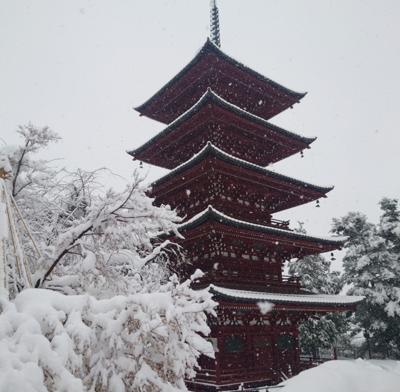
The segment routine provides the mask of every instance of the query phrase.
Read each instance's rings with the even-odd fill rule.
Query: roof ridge
[[[254,76],[259,80],[269,84],[273,87],[282,91],[288,96],[296,97],[298,102],[308,93],[300,93],[290,89],[278,83],[245,65],[220,49],[208,38],[203,45],[197,52],[193,58],[173,77],[166,83],[155,93],[142,104],[133,108],[140,113],[152,100],[152,99],[163,91],[167,90],[169,86],[173,84],[176,80],[186,73],[189,68],[198,62],[202,54],[208,49],[212,50],[223,57],[228,62],[234,66],[248,72]]]
[[[273,177],[277,177],[284,180],[297,183],[304,186],[310,186],[318,189],[322,192],[326,193],[330,191],[335,188],[332,186],[320,186],[309,182],[303,181],[275,171],[273,171],[262,166],[252,163],[240,158],[234,156],[228,153],[216,146],[209,140],[206,145],[198,152],[195,154],[188,160],[182,163],[173,169],[171,171],[154,182],[154,184],[161,182],[171,177],[200,158],[204,154],[209,151],[214,151],[219,154],[231,161],[244,165],[248,167],[256,170],[266,175],[269,175]]]
[[[233,218],[221,212],[215,208],[211,205],[208,205],[208,207],[185,222],[177,226],[178,230],[183,229],[186,227],[194,224],[202,219],[206,219],[209,217],[213,217],[220,220],[220,222],[230,223],[255,229],[259,229],[273,234],[282,234],[287,237],[292,237],[300,239],[304,239],[320,241],[336,245],[342,245],[346,238],[344,237],[319,237],[272,227],[249,222]]]
[[[141,146],[135,149],[126,151],[128,154],[134,156],[135,153],[139,152],[151,144],[163,135],[168,134],[173,131],[174,127],[185,119],[189,117],[196,112],[197,109],[201,108],[203,104],[207,102],[207,99],[214,99],[215,103],[227,106],[237,112],[239,112],[254,121],[260,123],[268,129],[279,133],[286,134],[286,136],[293,137],[307,144],[313,143],[318,137],[309,137],[303,136],[295,132],[290,131],[270,122],[263,118],[245,110],[221,97],[208,86],[206,90],[194,105],[193,105],[165,127],[158,133]]]
[[[316,137],[309,137],[303,136],[295,132],[287,130],[277,125],[272,123],[268,120],[244,109],[230,102],[222,97],[212,90],[212,88],[208,87],[206,92],[210,92],[209,96],[218,99],[216,100],[232,108],[233,108],[237,111],[239,111],[243,114],[253,118],[253,119],[266,125],[271,128],[280,132],[284,133],[302,140],[307,140],[310,144],[318,138]],[[206,95],[208,94],[203,94]]]
[[[288,88],[277,82],[265,76],[259,72],[247,66],[242,62],[238,60],[231,55],[224,51],[214,43],[207,37],[206,43],[203,46],[199,52],[205,48],[210,45],[214,50],[219,52],[222,55],[229,61],[233,62],[237,66],[241,67],[255,74],[257,77],[267,81],[273,85],[277,88],[280,88],[288,91],[290,94],[299,96],[299,99],[303,98],[308,92],[298,92]]]
[[[230,297],[262,301],[262,300],[274,302],[296,302],[296,301],[308,303],[324,303],[324,301],[328,301],[333,304],[351,304],[360,302],[366,297],[362,296],[352,296],[332,294],[317,294],[309,293],[311,294],[295,293],[291,294],[287,293],[265,292],[227,288],[210,283],[209,287],[211,290],[223,295]]]

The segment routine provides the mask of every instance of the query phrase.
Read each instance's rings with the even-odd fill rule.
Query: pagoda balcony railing
[[[232,273],[232,271],[228,271],[224,274],[214,274],[211,276],[208,274],[196,281],[195,286],[204,286],[212,283],[235,287],[239,287],[243,289],[254,290],[293,293],[299,292],[301,288],[300,278],[295,276],[283,276],[280,278],[277,276],[273,276],[263,279],[260,275],[241,274],[239,280],[237,274]]]
[[[266,222],[267,225],[278,228],[292,231],[289,228],[290,221],[282,220],[272,218]]]
[[[231,370],[227,369],[219,373],[218,378],[215,370],[211,369],[202,369],[198,371],[196,377],[193,381],[200,383],[207,383],[212,384],[218,381],[218,382],[226,385],[225,388],[230,386],[232,387],[237,384],[246,383],[252,383],[261,381],[267,382],[280,381],[277,377],[276,372],[267,366],[263,369],[255,369],[250,371],[248,368],[239,369],[237,368]],[[251,388],[253,389],[247,389],[250,391],[254,391],[258,389]],[[239,389],[234,389],[237,391]]]
[[[300,289],[300,277],[296,276],[283,275],[282,278],[282,282],[287,285],[298,286]]]

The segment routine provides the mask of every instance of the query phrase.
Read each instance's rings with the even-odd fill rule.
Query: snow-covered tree
[[[400,217],[397,200],[389,199],[383,199],[380,204],[382,214],[378,225],[370,223],[365,215],[353,212],[342,218],[334,220],[334,231],[338,234],[348,236],[346,244],[346,253],[343,261],[346,283],[350,285],[349,294],[365,296],[365,301],[358,306],[355,316],[357,324],[364,334],[366,339],[365,350],[382,356],[400,358]]]
[[[163,275],[165,262],[169,252],[179,254],[179,249],[168,241],[157,241],[157,234],[176,231],[176,223],[180,222],[175,212],[165,206],[155,207],[147,195],[143,180],[138,173],[134,173],[132,181],[123,191],[105,190],[99,181],[99,176],[104,170],[88,172],[79,169],[72,173],[62,169],[54,169],[49,161],[35,159],[34,154],[60,138],[46,127],[40,128],[30,125],[19,127],[18,132],[23,138],[22,146],[6,148],[1,155],[6,155],[11,165],[11,174],[9,182],[10,192],[14,197],[37,242],[40,252],[32,248],[30,241],[25,241],[25,251],[29,257],[34,275],[34,285],[41,288],[60,276],[69,281],[68,289],[74,288],[80,292],[91,292],[97,295],[101,292],[104,297],[109,288],[110,294],[136,292],[143,277],[141,270],[149,265],[151,261],[158,261],[158,268]],[[59,286],[61,279],[56,279]],[[70,281],[74,276],[75,282]]]
[[[300,334],[300,345],[303,351],[307,354],[317,357],[320,349],[330,349],[345,339],[345,334],[347,327],[347,320],[346,315],[333,313],[325,315],[314,315],[302,323],[299,330]],[[288,271],[290,275],[300,277],[300,281],[302,288],[312,293],[331,294],[338,294],[341,290],[343,285],[343,281],[338,271],[331,271],[331,261],[320,255],[310,255],[297,260],[292,260],[289,264]],[[306,233],[301,224],[298,231]]]
[[[195,291],[190,288],[191,279],[181,284],[169,268],[171,257],[178,263],[181,259],[180,248],[166,239],[165,233],[177,233],[178,215],[167,206],[155,207],[147,195],[143,180],[138,173],[134,173],[132,182],[122,191],[104,190],[97,172],[76,171],[72,173],[52,168],[50,162],[35,159],[35,154],[59,137],[47,128],[39,128],[29,125],[18,130],[24,141],[21,147],[1,149],[0,155],[10,162],[11,176],[8,182],[11,197],[13,196],[35,240],[36,248],[28,241],[24,241],[24,252],[29,260],[35,289],[23,290],[11,301],[1,297],[0,312],[0,367],[7,370],[0,373],[0,385],[6,385],[8,390],[45,391],[185,391],[184,379],[193,377],[199,354],[212,355],[212,347],[204,338],[209,332],[206,322],[207,314],[212,313],[215,305],[207,291]],[[28,235],[20,227],[22,236]]]

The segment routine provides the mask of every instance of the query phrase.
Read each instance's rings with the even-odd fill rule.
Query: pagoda
[[[253,387],[275,383],[300,371],[299,326],[302,321],[329,312],[351,311],[362,298],[334,295],[321,295],[309,293],[302,289],[299,278],[283,276],[282,272],[285,261],[319,253],[330,252],[343,246],[340,238],[322,238],[299,233],[289,228],[289,222],[273,219],[274,213],[324,198],[332,188],[319,186],[280,174],[264,167],[309,148],[315,140],[281,128],[269,122],[270,118],[299,102],[305,94],[295,92],[263,76],[230,57],[220,49],[220,42],[217,6],[212,1],[211,18],[211,36],[190,63],[148,100],[136,109],[140,114],[166,124],[165,128],[141,147],[129,152],[134,159],[172,170],[166,175],[154,182],[150,192],[157,205],[167,204],[178,211],[183,220],[178,228],[183,238],[173,238],[184,248],[185,260],[180,269],[181,278],[186,278],[199,268],[206,274],[195,284],[199,288],[209,287],[218,303],[217,316],[209,319],[211,334],[209,338],[215,348],[215,359],[200,358],[201,367],[195,379],[187,381],[190,391],[234,390],[240,387]]]

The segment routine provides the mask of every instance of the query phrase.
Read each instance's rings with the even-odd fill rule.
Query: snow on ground
[[[280,384],[283,388],[276,389],[280,392],[381,392],[400,392],[400,361],[380,360],[366,360],[358,359],[356,360],[343,360],[329,361],[317,367],[304,371],[298,375]]]

